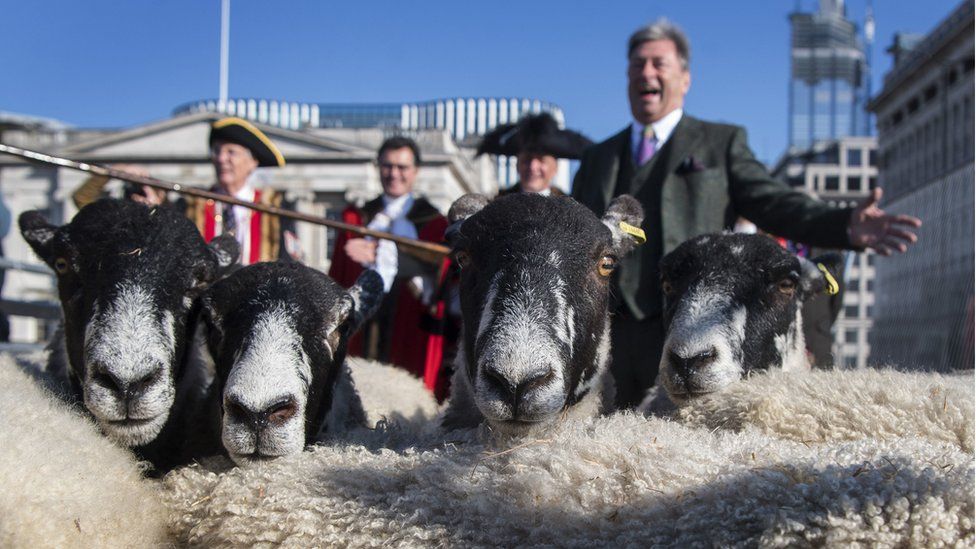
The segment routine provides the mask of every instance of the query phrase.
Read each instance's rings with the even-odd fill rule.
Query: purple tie
[[[637,166],[641,166],[651,159],[656,152],[657,140],[652,127],[649,125],[644,128],[643,136],[638,151],[636,162]]]

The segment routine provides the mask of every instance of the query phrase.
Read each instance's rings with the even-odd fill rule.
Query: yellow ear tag
[[[621,221],[619,224],[620,229],[626,233],[632,236],[637,242],[637,244],[642,244],[646,242],[646,238],[645,233],[642,229],[629,224],[625,222]]]
[[[833,276],[823,264],[819,263],[817,265],[818,268],[823,274],[827,284],[825,291],[826,294],[831,295],[836,295],[839,291],[839,286],[836,280]]]

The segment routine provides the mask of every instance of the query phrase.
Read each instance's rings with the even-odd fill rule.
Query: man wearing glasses
[[[362,341],[353,340],[350,345],[350,353],[399,365],[419,376],[423,376],[428,355],[427,341],[431,334],[420,327],[429,324],[424,318],[438,272],[440,260],[415,255],[413,251],[390,241],[359,237],[342,231],[337,237],[329,275],[344,287],[350,287],[365,267],[377,270],[383,279],[386,294],[379,311],[364,329]],[[417,144],[410,138],[399,136],[386,139],[380,146],[377,157],[383,194],[360,207],[350,206],[341,213],[343,222],[406,237],[441,243],[447,224],[445,217],[423,197],[413,195],[413,189],[418,173],[420,154]]]

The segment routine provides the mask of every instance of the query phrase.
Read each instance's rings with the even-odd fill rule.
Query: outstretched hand
[[[856,208],[852,212],[849,224],[849,236],[851,244],[856,247],[873,249],[882,255],[889,256],[896,252],[903,253],[907,251],[908,245],[917,242],[917,236],[911,229],[918,229],[922,224],[921,219],[908,215],[888,215],[877,205],[883,194],[881,187],[875,187],[867,198]]]

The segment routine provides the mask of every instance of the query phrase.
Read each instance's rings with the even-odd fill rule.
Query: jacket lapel
[[[625,162],[632,162],[630,150],[630,127],[629,125],[620,132],[614,136],[607,142],[607,146],[611,154],[601,154],[595,158],[606,159],[607,165],[602,168],[599,172],[607,174],[603,177],[603,212],[607,209],[614,196],[621,167]]]
[[[660,184],[664,185],[680,164],[697,145],[703,136],[699,121],[684,114],[673,131],[669,139],[649,161],[636,169],[631,189],[632,194],[637,195],[646,184],[654,177],[660,177]]]

